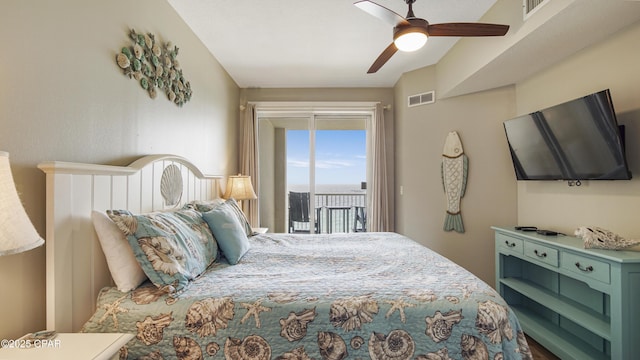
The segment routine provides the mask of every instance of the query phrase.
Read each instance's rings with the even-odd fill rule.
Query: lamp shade
[[[33,249],[44,244],[44,240],[40,236],[29,219],[19,199],[12,175],[9,162],[9,153],[0,150],[0,256],[18,253]]]
[[[243,200],[256,199],[257,197],[254,191],[251,181],[251,177],[246,175],[241,175],[240,174],[233,176],[229,176],[226,187],[226,190],[224,196],[227,199],[232,198],[236,200]]]

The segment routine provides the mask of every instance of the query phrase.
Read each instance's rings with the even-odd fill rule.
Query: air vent
[[[551,0],[523,0],[523,15],[525,20],[534,12],[544,5],[550,1]]]
[[[420,93],[422,94],[410,95],[408,98],[408,107],[412,107],[421,105],[430,104],[435,102],[435,91],[429,91],[431,92]]]

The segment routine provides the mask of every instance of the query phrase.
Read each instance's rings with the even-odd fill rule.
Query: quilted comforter
[[[137,335],[121,351],[121,359],[345,359],[530,359],[531,355],[522,331],[513,312],[493,289],[460,266],[406,237],[391,232],[323,235],[266,234],[250,238],[251,248],[237,265],[230,265],[222,259],[215,263],[178,298],[171,298],[151,284],[146,284],[128,293],[123,293],[114,288],[104,288],[99,297],[96,311],[83,328],[83,332],[125,332]]]

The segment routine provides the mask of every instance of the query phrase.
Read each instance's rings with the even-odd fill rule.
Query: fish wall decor
[[[460,210],[461,199],[465,193],[467,183],[468,169],[468,159],[464,152],[460,138],[457,132],[453,131],[448,133],[445,142],[442,155],[441,175],[447,202],[447,207],[445,220],[443,230],[450,231],[454,230],[460,233],[464,233],[464,227]]]

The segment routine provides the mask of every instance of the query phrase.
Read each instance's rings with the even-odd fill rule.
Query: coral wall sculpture
[[[162,44],[156,40],[154,35],[150,33],[144,34],[138,33],[132,28],[129,35],[133,42],[132,46],[124,46],[116,56],[116,62],[125,74],[139,82],[140,86],[147,91],[152,99],[156,98],[158,90],[165,92],[169,100],[180,106],[189,101],[192,95],[191,85],[184,77],[177,56],[180,49],[176,46],[172,46],[170,42]]]

